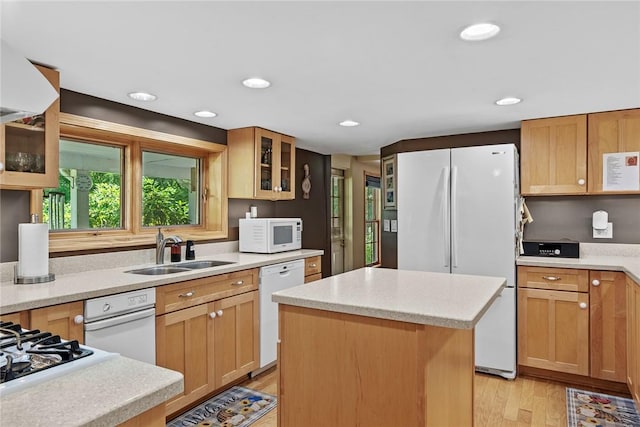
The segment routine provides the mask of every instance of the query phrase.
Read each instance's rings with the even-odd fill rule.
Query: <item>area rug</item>
[[[204,427],[247,427],[267,413],[277,405],[277,400],[275,396],[238,386],[234,386],[210,399],[193,409],[181,415],[167,423],[167,427],[199,426]]]
[[[567,421],[568,427],[607,427],[640,426],[640,416],[637,411],[635,406],[633,400],[610,395],[581,390],[572,388],[566,388],[567,416]]]

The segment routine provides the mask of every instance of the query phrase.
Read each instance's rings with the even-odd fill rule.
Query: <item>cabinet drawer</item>
[[[308,283],[322,279],[322,275],[321,273],[318,273],[306,276],[305,275],[305,279],[304,283]]]
[[[315,257],[310,257],[305,259],[305,276],[321,273],[322,270],[321,265],[321,257],[319,256],[313,256]]]
[[[258,269],[252,269],[181,282],[156,288],[156,314],[161,314],[204,303],[258,289]]]
[[[589,280],[589,270],[538,267],[523,266],[518,266],[518,287],[523,288],[531,288],[568,291],[588,292]]]

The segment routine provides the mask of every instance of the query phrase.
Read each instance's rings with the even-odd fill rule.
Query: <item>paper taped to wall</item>
[[[636,191],[640,190],[640,175],[638,161],[640,156],[640,152],[624,152],[620,153],[607,153],[603,154],[603,191]]]

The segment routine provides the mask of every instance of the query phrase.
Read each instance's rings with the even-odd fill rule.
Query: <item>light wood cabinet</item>
[[[305,279],[304,283],[309,283],[318,280],[322,279],[322,275],[321,256],[310,257],[305,259]]]
[[[219,388],[258,368],[259,362],[259,314],[258,269],[252,269],[171,284],[156,288],[156,365],[184,373],[184,393],[167,402],[166,416],[174,414]]]
[[[230,198],[277,200],[295,199],[295,138],[257,127],[249,127],[229,130],[227,136],[229,171],[228,193]]]
[[[620,272],[606,271],[590,271],[589,275],[590,281],[590,371],[591,377],[620,382],[626,382],[626,301],[625,274]]]
[[[626,277],[627,309],[627,376],[626,380],[631,394],[637,405],[640,405],[640,284],[636,283],[632,278]]]
[[[572,116],[527,120],[522,122],[521,131],[521,194],[526,195],[585,194],[587,190],[587,115],[576,115]]]
[[[25,311],[0,315],[0,322],[10,322],[16,324],[20,324],[23,329],[29,329],[29,311],[25,310]]]
[[[259,294],[257,290],[239,295],[222,299],[214,303],[214,308],[216,315],[214,322],[214,330],[216,352],[215,363],[215,386],[220,387],[235,380],[259,367],[259,333],[255,333],[259,330]]]
[[[30,319],[29,324],[30,329],[38,329],[58,335],[63,339],[72,340],[77,340],[80,344],[84,343],[84,306],[82,301],[73,302],[30,310],[29,315]]]
[[[0,169],[0,188],[9,189],[30,189],[50,187],[58,188],[59,140],[59,116],[60,102],[58,97],[44,113],[44,114],[0,125],[0,161],[3,165]],[[54,70],[36,65],[37,69],[43,74],[52,85],[59,93],[59,73]]]
[[[588,185],[589,193],[598,194],[639,194],[640,191],[603,191],[603,157],[604,153],[635,152],[640,152],[640,109],[634,109],[590,114],[588,118],[588,166],[589,174]],[[636,158],[636,167],[638,159]]]

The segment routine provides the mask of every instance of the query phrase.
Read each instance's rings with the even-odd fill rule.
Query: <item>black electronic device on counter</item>
[[[524,252],[521,256],[555,257],[570,258],[579,258],[579,242],[568,240],[561,240],[557,241],[523,241],[523,248]]]

